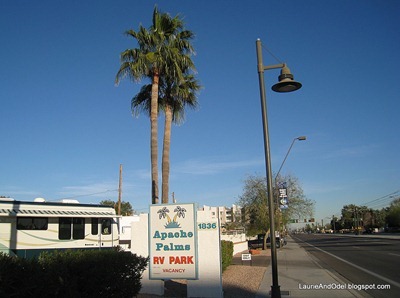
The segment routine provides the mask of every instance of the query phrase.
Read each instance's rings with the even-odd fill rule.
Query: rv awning
[[[104,218],[108,218],[117,217],[114,212],[108,211],[80,211],[74,210],[76,211],[68,210],[48,210],[26,209],[0,209],[0,216],[9,216],[14,217],[12,216],[25,217],[85,217]]]

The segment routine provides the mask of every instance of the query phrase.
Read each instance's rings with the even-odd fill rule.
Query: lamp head
[[[302,87],[302,84],[298,82],[293,80],[293,76],[288,67],[284,64],[281,70],[281,73],[279,77],[278,76],[279,81],[278,83],[273,86],[272,85],[272,90],[276,92],[280,92],[280,93],[296,91]]]
[[[306,140],[306,136],[301,136],[297,138],[297,140],[302,141]]]

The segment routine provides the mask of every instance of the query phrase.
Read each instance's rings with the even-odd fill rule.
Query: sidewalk
[[[354,290],[350,290],[346,289],[347,282],[323,268],[302,248],[291,238],[287,237],[287,245],[282,248],[277,250],[278,270],[278,283],[280,287],[282,297],[362,297],[361,293]],[[265,273],[257,294],[256,298],[270,297],[270,293],[272,282],[272,269],[269,264]]]

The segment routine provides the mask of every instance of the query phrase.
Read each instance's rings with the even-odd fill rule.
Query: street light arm
[[[292,142],[290,147],[289,148],[283,161],[276,175],[275,179],[277,179],[284,164],[294,144],[294,143],[297,139],[296,137]]]
[[[264,66],[263,68],[264,70],[279,69],[283,69],[281,68],[285,67],[286,64],[277,64],[275,65]]]
[[[298,137],[294,139],[293,140],[290,147],[289,148],[283,161],[275,177],[275,181],[277,179],[284,164],[294,144],[296,140],[302,141],[307,139],[306,138],[305,136],[301,136],[299,137]]]

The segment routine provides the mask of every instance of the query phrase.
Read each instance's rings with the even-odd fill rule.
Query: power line
[[[363,205],[371,207],[384,207],[384,206],[389,204],[393,199],[400,198],[398,197],[400,196],[395,194],[399,194],[400,190],[398,190],[393,192],[378,198],[367,202],[362,204]]]
[[[94,195],[103,194],[105,193],[118,191],[118,189],[114,189],[116,190],[108,190],[100,192],[88,194],[80,195],[73,196],[71,197],[62,198],[59,200],[68,199],[74,199],[80,197],[92,196]]]

